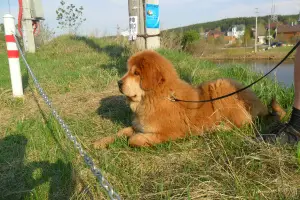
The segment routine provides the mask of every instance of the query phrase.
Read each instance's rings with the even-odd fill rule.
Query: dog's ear
[[[164,82],[164,79],[162,74],[157,66],[151,66],[150,63],[144,63],[140,66],[141,72],[140,76],[141,78],[141,88],[146,91],[149,90],[151,90],[157,87]]]

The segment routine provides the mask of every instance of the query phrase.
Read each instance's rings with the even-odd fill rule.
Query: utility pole
[[[35,44],[33,30],[32,23],[32,19],[30,9],[30,0],[23,0],[23,19],[22,23],[23,29],[23,39],[25,50],[26,52],[35,53]]]
[[[255,41],[255,54],[257,51],[257,39],[258,35],[257,24],[258,10],[258,8],[256,8],[256,13],[255,11],[256,15],[256,28]]]
[[[120,36],[120,27],[117,23],[117,28],[116,26],[117,30],[117,37],[119,40]]]
[[[129,18],[131,20],[137,20],[137,22],[133,22],[137,25],[137,35],[143,35],[145,34],[144,29],[144,17],[143,13],[144,10],[142,4],[143,6],[142,0],[128,0],[128,4]],[[135,41],[135,43],[138,49],[145,49],[145,39],[142,37],[137,37],[135,36],[129,39],[131,40],[131,42]],[[130,26],[129,31],[132,29]],[[130,34],[130,37],[131,37],[131,33],[128,34]],[[131,24],[129,25],[131,26]]]
[[[134,29],[130,27],[130,39],[131,41],[135,40],[135,43],[138,49],[142,50],[145,49],[155,49],[160,47],[160,38],[159,33],[160,35],[159,1],[160,0],[128,0],[129,16],[130,20],[132,20],[136,15],[137,19],[137,38],[135,39],[132,38],[132,33],[131,33]],[[134,26],[133,25],[132,22],[130,22],[130,26]]]

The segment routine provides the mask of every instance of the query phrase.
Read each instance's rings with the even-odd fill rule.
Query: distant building
[[[270,30],[276,30],[277,27],[283,24],[280,22],[273,22],[271,23],[270,24]],[[265,24],[265,28],[268,32],[269,28],[269,24],[267,24],[266,26]]]
[[[232,36],[236,38],[238,38],[242,37],[245,33],[245,25],[241,24],[242,25],[236,25],[232,26],[231,31],[229,31],[227,32],[227,36]]]
[[[225,43],[230,44],[234,44],[236,42],[236,38],[233,36],[224,36],[224,39]]]
[[[258,36],[258,44],[265,44],[267,39],[267,37],[265,36]]]
[[[288,41],[293,39],[298,40],[296,39],[300,39],[300,24],[298,25],[282,25],[278,26],[277,31],[278,36],[280,36],[280,39],[283,40],[288,40]]]
[[[216,30],[211,30],[206,33],[206,37],[213,37],[215,39],[221,36],[224,36],[224,33],[220,31]]]

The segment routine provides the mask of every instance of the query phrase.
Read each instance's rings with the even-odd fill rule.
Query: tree
[[[245,32],[243,37],[243,41],[246,47],[248,46],[249,42],[250,42],[252,37],[253,37],[253,33],[251,29],[252,28],[248,26],[245,28]]]
[[[58,25],[59,23],[58,28],[67,29],[69,33],[74,33],[75,35],[77,31],[80,26],[85,20],[87,19],[83,18],[83,8],[81,5],[78,9],[74,4],[66,5],[66,4],[64,0],[61,0],[60,5],[60,7],[56,10]]]
[[[259,22],[257,29],[258,27],[258,36],[264,36],[266,32],[266,29],[264,24],[260,23]]]
[[[187,45],[192,43],[200,39],[199,33],[198,32],[194,30],[192,30],[184,32],[182,40],[182,46],[184,50],[187,46]]]
[[[269,30],[267,29],[265,33],[266,38],[266,42],[269,43],[269,39],[271,43],[272,42],[272,38],[276,38],[276,31],[272,29],[270,29],[270,39],[269,36]]]
[[[201,37],[204,37],[205,32],[203,28],[204,27],[200,27],[199,29],[199,33]]]
[[[214,29],[221,32],[221,27],[216,27],[218,28]]]

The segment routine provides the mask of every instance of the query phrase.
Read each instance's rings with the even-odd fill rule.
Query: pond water
[[[250,69],[254,70],[254,71],[263,73],[264,74],[268,72],[274,67],[278,64],[279,61],[269,60],[248,60],[244,61],[238,60],[220,60],[216,61],[212,61],[222,67],[222,65],[233,64],[245,64],[250,67]],[[289,59],[283,63],[268,76],[268,78],[276,79],[279,83],[280,82],[286,86],[292,86],[294,79],[293,73],[294,69],[294,63],[292,59]]]

